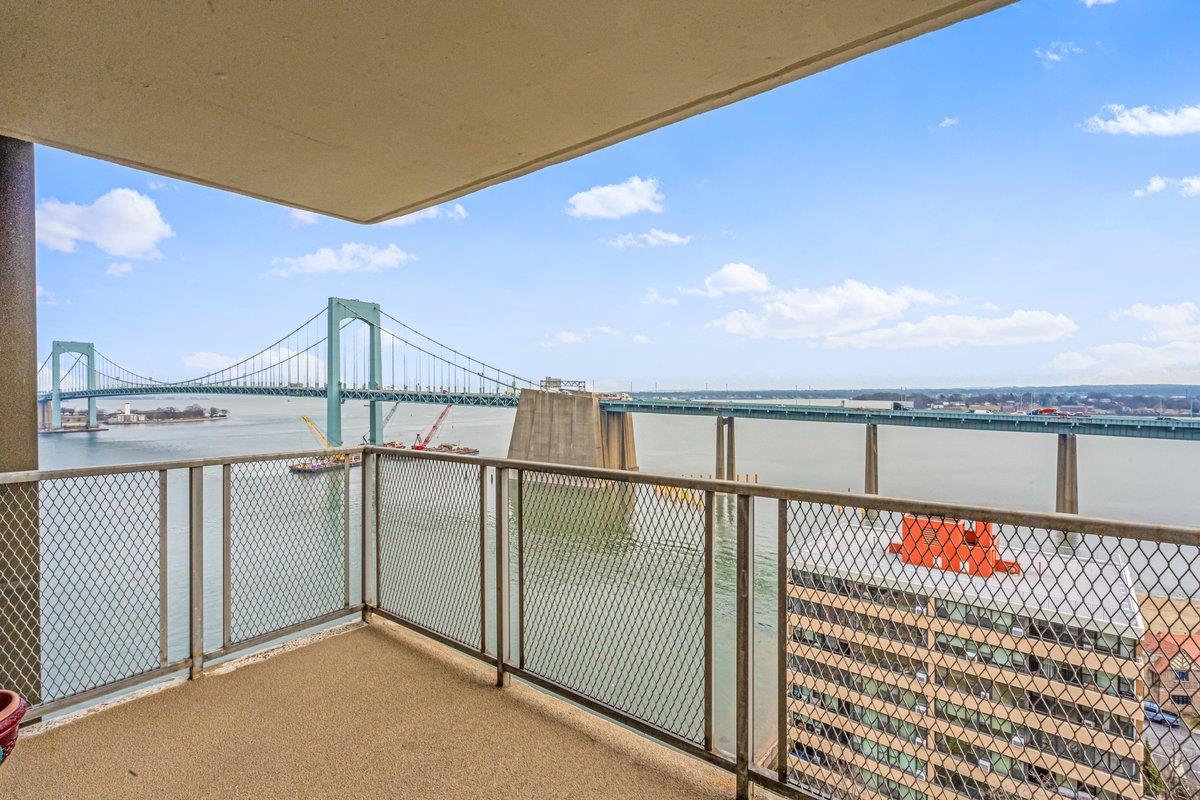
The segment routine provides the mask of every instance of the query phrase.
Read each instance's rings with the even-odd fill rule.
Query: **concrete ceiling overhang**
[[[0,133],[354,221],[374,222],[443,202],[777,86],[867,53],[1006,4],[1011,0],[635,0],[631,2],[556,0],[361,2],[126,2],[0,0]]]

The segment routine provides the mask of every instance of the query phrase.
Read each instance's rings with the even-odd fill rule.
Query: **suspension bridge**
[[[38,401],[45,405],[46,428],[61,429],[61,402],[84,399],[88,400],[88,427],[96,427],[96,398],[150,395],[258,395],[288,397],[322,397],[326,399],[326,435],[335,446],[342,443],[341,405],[346,399],[370,403],[370,442],[383,443],[383,404],[398,402],[517,408],[523,393],[543,394],[537,382],[464,353],[412,327],[382,310],[378,304],[343,298],[330,298],[325,306],[282,337],[249,356],[221,368],[181,380],[159,379],[131,370],[99,350],[91,342],[56,341],[38,372]],[[1200,441],[1200,420],[1115,417],[1072,417],[827,407],[739,401],[727,402],[633,398],[627,396],[593,395],[598,411],[610,416],[643,413],[717,417],[719,430],[736,418],[863,424],[872,432],[877,425],[1058,434],[1062,436],[1093,435]]]

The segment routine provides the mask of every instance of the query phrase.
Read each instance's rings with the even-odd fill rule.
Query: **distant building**
[[[1193,716],[1197,714],[1197,705],[1200,701],[1200,634],[1172,634],[1148,632],[1143,638],[1143,646],[1149,661],[1147,673],[1150,696],[1163,708],[1183,716]]]
[[[106,421],[110,424],[136,424],[143,423],[147,420],[145,415],[133,411],[129,402],[123,403],[122,412],[108,416]]]
[[[803,535],[789,554],[788,617],[789,720],[784,748],[790,777],[820,796],[845,797],[848,789],[865,800],[950,800],[987,798],[1139,800],[1143,795],[1142,619],[1128,570],[1117,564],[1046,550],[1000,550],[989,523],[936,522],[907,514],[899,532],[845,512]]]

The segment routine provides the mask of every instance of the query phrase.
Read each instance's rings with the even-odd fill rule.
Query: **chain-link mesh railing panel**
[[[1200,796],[1200,757],[1195,704],[1200,703],[1200,564],[1194,535],[1173,534],[1163,542],[1029,527],[986,518],[958,519],[928,515],[793,501],[787,508],[787,743],[789,779],[803,787],[837,797],[942,798],[1094,798],[1128,800],[1150,797],[1193,800]]]
[[[481,650],[480,587],[480,467],[472,464],[383,455],[379,462],[379,605],[384,610],[471,647]]]
[[[346,574],[345,501],[347,458],[357,461],[359,457],[347,455],[237,463],[231,465],[229,494],[230,600],[230,639],[236,643],[330,613],[345,606]]]
[[[524,668],[631,716],[698,744],[704,734],[705,620],[705,531],[703,494],[673,487],[590,479],[543,472],[526,472],[522,478],[520,505],[524,611]]]
[[[0,485],[0,686],[18,691],[33,704],[51,702],[150,671],[159,666],[160,625],[159,486],[156,472],[136,472]]]

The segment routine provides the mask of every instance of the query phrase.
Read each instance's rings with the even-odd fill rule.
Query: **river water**
[[[879,431],[880,487],[884,495],[1044,511],[1053,509],[1056,443],[1051,435],[881,427]],[[325,410],[323,400],[232,396],[218,401],[231,415],[219,421],[114,427],[104,432],[41,436],[41,467],[47,469],[313,449],[318,446],[299,416],[307,414],[320,424]],[[1128,520],[1193,525],[1197,523],[1196,479],[1200,474],[1200,447],[1194,443],[1082,436],[1079,443],[1080,505],[1082,514]],[[861,490],[863,479],[863,428],[859,425],[738,420],[736,424],[738,472],[765,483],[826,490]],[[713,470],[715,432],[713,418],[635,415],[638,463],[642,472],[675,475],[710,475]],[[756,589],[755,684],[758,746],[767,745],[773,717],[775,516],[773,505],[761,500],[756,511]],[[732,509],[718,506],[716,516],[716,725],[719,745],[728,751],[733,745],[734,534]],[[186,654],[186,558],[185,477],[180,473],[172,476],[170,490],[170,595],[171,658]],[[438,438],[476,447],[486,456],[505,456],[513,410],[461,407],[453,409]],[[207,470],[205,484],[206,640],[211,648],[220,642],[220,471]],[[410,442],[429,427],[440,410],[438,406],[403,405],[387,427],[387,438]],[[347,444],[360,440],[368,418],[364,404],[349,402],[343,408]],[[155,397],[153,405],[213,404],[213,398]],[[358,521],[357,488],[352,486],[351,520]],[[351,536],[352,558],[357,559],[357,535]]]

